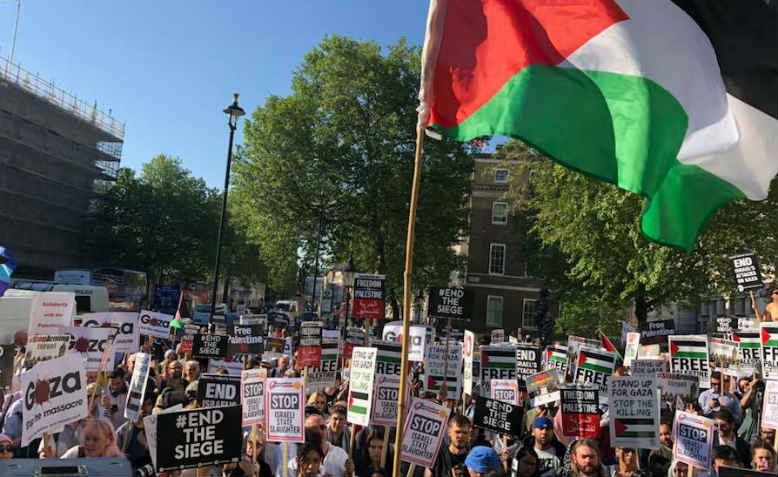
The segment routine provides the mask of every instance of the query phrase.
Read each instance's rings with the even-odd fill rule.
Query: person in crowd
[[[451,475],[452,469],[456,465],[464,463],[467,457],[470,447],[471,431],[472,427],[471,423],[467,418],[460,414],[456,414],[449,420],[447,429],[448,441],[448,446],[441,446],[434,464],[432,468],[425,471],[425,477],[432,477],[446,475]]]
[[[734,448],[726,445],[720,445],[714,447],[712,455],[713,469],[713,475],[718,475],[719,468],[724,466],[727,467],[734,467],[736,468],[743,467],[737,454]]]
[[[256,425],[252,427],[247,437],[246,442],[245,454],[239,463],[235,464],[226,464],[223,469],[223,477],[274,477],[271,468],[265,461],[263,457],[263,453],[265,442],[264,432]]]
[[[118,449],[116,434],[115,430],[110,420],[103,417],[93,419],[89,419],[86,423],[84,431],[85,441],[84,445],[75,446],[66,452],[62,457],[63,459],[93,457],[122,457],[125,455]]]
[[[122,426],[117,429],[117,441],[120,449],[125,455],[132,465],[134,470],[151,463],[151,458],[149,452],[148,443],[145,431],[144,418],[152,414],[152,413],[157,396],[150,392],[147,387],[138,417],[135,422],[127,421]]]
[[[757,442],[769,447],[773,447],[775,440],[775,435],[776,431],[773,429],[762,428],[759,439]]]
[[[125,371],[121,368],[117,368],[110,373],[108,386],[103,394],[102,403],[106,417],[110,419],[115,428],[119,428],[126,420],[124,417],[124,411],[127,399],[128,388],[125,379]]]
[[[772,289],[770,296],[771,300],[765,307],[765,314],[760,313],[758,305],[755,300],[752,303],[752,307],[757,317],[762,321],[778,321],[778,289]]]
[[[289,368],[290,359],[287,355],[283,355],[278,358],[277,366],[273,369],[271,375],[268,377],[285,377],[286,372]]]
[[[512,461],[512,466],[510,476],[513,477],[541,477],[538,468],[539,459],[534,447],[526,446],[522,446],[517,451]]]
[[[723,394],[721,392],[721,386],[722,376],[720,371],[713,371],[710,377],[711,387],[700,394],[698,402],[704,416],[709,417],[721,409],[727,409],[731,414],[736,422],[740,423],[743,417],[741,404],[738,398],[730,392],[726,387]]]
[[[306,404],[316,407],[325,419],[329,416],[328,415],[327,402],[326,397],[323,392],[318,392],[318,391],[311,394]]]
[[[606,477],[604,468],[602,466],[597,442],[591,439],[584,438],[576,441],[571,444],[569,451],[570,458],[569,465],[562,468],[558,474],[561,477]]]
[[[757,442],[751,449],[752,460],[751,467],[756,470],[763,472],[767,472],[775,474],[778,472],[778,465],[776,465],[776,455],[773,448]]]
[[[751,377],[741,377],[737,382],[737,386],[735,392],[735,396],[739,399],[743,413],[743,420],[737,432],[747,442],[752,442],[757,440],[761,429],[762,407],[765,388],[764,382],[756,376]]]
[[[335,477],[352,477],[354,472],[354,466],[346,453],[338,447],[330,445],[323,437],[326,426],[324,418],[319,414],[312,414],[306,417],[305,422],[306,441],[310,437],[317,439],[320,443],[320,449],[322,453],[322,461],[320,464],[324,474],[328,473]],[[282,463],[281,450],[278,446],[274,460],[276,464],[276,474],[281,475],[281,465],[287,465],[289,475],[296,475],[297,469],[297,460],[292,459],[285,463]],[[292,452],[291,445],[290,452]]]
[[[748,444],[736,434],[735,420],[730,412],[726,409],[722,409],[715,413],[713,416],[717,431],[717,440],[719,445],[724,446],[728,446],[736,451],[739,465],[746,467],[750,465],[751,459],[750,449]]]
[[[2,430],[2,434],[10,438],[14,447],[18,448],[21,442],[22,424],[22,411],[23,401],[20,395],[11,403],[6,412]]]
[[[195,360],[189,360],[184,364],[183,373],[183,379],[190,383],[199,379],[201,372],[199,363]]]
[[[537,462],[538,473],[540,477],[553,477],[562,466],[563,461],[566,451],[565,446],[557,440],[554,433],[553,422],[549,417],[542,416],[534,419],[532,426],[532,434],[523,442],[521,447],[528,447],[533,448]],[[517,472],[519,462],[515,456],[511,463],[511,468],[514,474]]]
[[[8,460],[14,458],[15,447],[11,438],[4,434],[0,434],[0,460]]]
[[[347,454],[351,451],[349,447],[351,431],[347,424],[347,411],[345,407],[341,406],[335,406],[331,408],[327,426],[326,436],[327,440],[332,444],[344,450]]]
[[[320,441],[320,436],[310,435],[306,434],[305,443],[299,447],[295,461],[295,472],[289,475],[295,475],[301,477],[316,477],[320,475],[320,470],[324,457]]]
[[[647,473],[640,469],[637,449],[633,448],[616,448],[615,453],[618,462],[613,466],[610,475],[612,477],[647,477]]]
[[[387,453],[386,464],[386,469],[381,464],[381,460],[383,445],[383,440],[384,436],[383,432],[372,431],[367,440],[367,459],[359,459],[356,471],[356,475],[361,476],[370,476],[377,472],[387,475],[391,475],[392,461],[391,453]]]
[[[502,465],[497,453],[492,447],[482,446],[476,446],[469,451],[464,461],[464,463],[469,473],[470,477],[483,477],[493,471],[502,471]],[[450,474],[435,474],[436,476],[441,475],[452,475]]]
[[[672,422],[667,420],[661,420],[659,428],[659,434],[660,448],[650,451],[648,458],[648,470],[653,475],[667,475],[667,472],[673,459]]]

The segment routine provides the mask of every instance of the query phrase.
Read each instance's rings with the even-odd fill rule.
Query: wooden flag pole
[[[447,331],[444,349],[444,369],[443,384],[441,388],[441,401],[446,400],[448,396],[448,367],[449,339],[451,332],[451,321],[450,317],[447,321]]]
[[[778,430],[776,430],[774,436],[774,438],[773,447],[776,452],[778,452]]]
[[[289,446],[288,442],[283,442],[282,445],[282,477],[288,477],[288,470],[289,450]]]
[[[417,125],[417,132],[414,168],[406,242],[406,250],[403,293],[403,312],[402,316],[403,322],[402,343],[400,388],[397,417],[395,444],[395,450],[393,460],[393,469],[397,472],[400,468],[400,461],[402,438],[403,423],[405,419],[405,401],[408,377],[408,361],[410,312],[412,296],[411,291],[411,279],[413,267],[413,254],[414,246],[416,213],[420,186],[420,181],[422,170],[422,150],[424,134],[423,125]],[[411,469],[415,468],[412,463]]]
[[[391,427],[387,426],[383,426],[384,428],[384,433],[382,445],[381,463],[381,467],[384,468],[386,467],[386,460],[388,452],[389,435]]]

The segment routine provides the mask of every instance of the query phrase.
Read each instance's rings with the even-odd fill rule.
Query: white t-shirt
[[[341,448],[330,444],[326,455],[321,465],[319,475],[331,474],[334,477],[343,477],[345,464],[348,459],[348,454]],[[297,475],[297,459],[290,457],[288,464],[289,476]]]
[[[534,450],[538,457],[538,462],[537,467],[539,477],[554,477],[557,469],[561,468],[562,462],[556,454],[555,446],[550,446],[547,450],[542,450],[535,447]],[[518,460],[514,457],[511,463],[512,471],[512,475],[518,475]]]

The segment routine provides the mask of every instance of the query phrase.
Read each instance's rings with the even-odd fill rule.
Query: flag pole
[[[417,134],[413,177],[406,242],[406,252],[403,293],[403,318],[400,388],[397,417],[395,444],[395,450],[393,458],[393,469],[397,472],[400,468],[400,461],[403,423],[405,419],[405,403],[408,373],[409,325],[409,319],[412,295],[411,294],[411,278],[413,267],[413,257],[416,214],[420,185],[422,158],[422,150],[424,134],[424,127],[420,123],[415,130]]]

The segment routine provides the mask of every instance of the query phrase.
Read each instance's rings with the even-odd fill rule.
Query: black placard
[[[228,375],[202,374],[198,380],[198,388],[197,397],[199,406],[203,408],[240,405],[241,401],[240,387],[241,377]]]
[[[321,347],[322,343],[322,329],[323,325],[321,321],[312,321],[308,322],[302,322],[300,329],[300,336],[299,347]]]
[[[520,435],[522,431],[523,408],[496,400],[485,398],[480,396],[476,396],[476,405],[474,413],[473,422],[475,426],[490,430],[501,434],[510,435]]]
[[[755,253],[747,253],[729,257],[733,268],[733,272],[737,289],[741,292],[743,291],[761,289],[763,284],[758,259]]]
[[[196,467],[202,465],[217,464],[240,461],[243,434],[235,431],[241,429],[241,406],[236,406],[216,408],[199,409],[159,414],[157,424],[157,471],[165,471]]]
[[[639,327],[641,335],[640,338],[640,343],[644,345],[655,344],[666,344],[668,340],[666,336],[675,334],[675,323],[673,319],[669,320],[651,321],[640,323]]]
[[[775,473],[766,472],[750,469],[730,467],[720,466],[718,469],[718,475],[721,477],[775,477]]]
[[[222,359],[226,357],[227,351],[228,337],[223,335],[209,334],[196,334],[193,338],[192,356],[196,359]]]
[[[535,375],[541,371],[541,359],[542,353],[540,348],[536,346],[524,344],[518,344],[516,347],[516,363],[517,377],[522,384],[522,386],[526,378]]]
[[[430,288],[429,297],[428,316],[433,317],[469,321],[471,320],[472,308],[472,296],[470,292],[462,288]]]
[[[227,352],[232,355],[240,353],[262,354],[264,350],[264,336],[265,334],[263,325],[230,325],[228,328],[229,338]]]
[[[715,333],[731,333],[735,332],[738,328],[738,317],[724,317],[720,316],[715,318]]]

